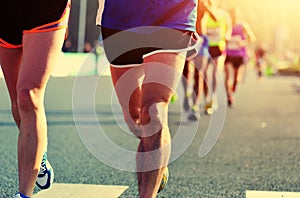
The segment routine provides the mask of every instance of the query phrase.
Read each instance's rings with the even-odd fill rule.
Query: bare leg
[[[143,129],[143,137],[142,137],[138,148],[138,152],[136,160],[138,172],[138,176],[139,194],[141,198],[155,198],[157,194],[163,175],[169,160],[171,149],[171,140],[168,125],[168,105],[173,94],[173,90],[175,90],[180,80],[185,60],[181,55],[163,53],[165,54],[157,54],[147,57],[144,62],[145,78],[142,87],[141,94],[142,98],[141,103],[141,112],[140,116]],[[161,83],[161,78],[166,83],[164,84]],[[152,153],[151,151],[156,151]]]
[[[170,143],[171,141],[167,121],[167,115],[168,105],[173,94],[173,90],[175,90],[180,80],[185,59],[182,56],[174,54],[156,54],[145,59],[144,67],[139,67],[121,68],[111,67],[112,80],[120,104],[122,108],[125,120],[132,131],[137,137],[141,137],[137,157],[137,165],[140,197],[156,197],[157,192],[169,159],[170,153]],[[159,62],[167,65],[158,64],[158,66],[173,68],[169,74],[165,72],[156,72],[162,70],[157,70],[157,64],[153,66],[152,62],[156,63]],[[162,74],[164,79],[170,79],[167,87],[159,83],[162,76],[158,76]],[[144,83],[141,88],[137,80],[145,73]],[[146,152],[158,149],[157,155],[154,156]],[[144,131],[134,129],[139,129],[138,124],[144,125],[140,128]],[[158,84],[154,83],[150,80],[157,80]],[[178,74],[176,76],[174,72]]]
[[[202,69],[203,65],[207,65],[207,58],[202,56],[196,56],[194,60],[195,67],[194,78],[194,92],[195,94],[193,96],[193,106],[199,108],[201,97],[201,93],[203,90],[204,83],[203,82],[203,74]]]
[[[15,49],[9,49],[1,47],[0,48],[0,62],[5,79],[5,80],[8,90],[11,102],[11,109],[14,120],[18,128],[20,128],[20,124],[21,122],[18,110],[17,103],[17,92],[16,90],[17,82],[19,71],[20,64],[22,56],[22,50],[21,48]]]
[[[224,67],[225,75],[225,80],[224,84],[225,82],[225,87],[227,95],[227,96],[231,95],[231,91],[230,80],[230,70],[231,64],[227,63],[226,65],[225,63],[225,69]]]
[[[185,78],[182,78],[182,83],[185,95],[187,95],[188,84],[190,80],[190,75],[191,77],[190,73],[191,73],[190,71],[189,62],[187,61],[186,60],[183,71],[183,77]]]
[[[136,136],[140,138],[142,136],[142,132],[140,126],[140,117],[139,119],[140,114],[141,90],[141,86],[138,81],[140,77],[144,74],[142,66],[137,67],[119,68],[111,66],[111,73],[112,79],[117,96],[123,112],[124,119],[132,133]]]
[[[183,106],[185,111],[188,111],[190,108],[190,103],[189,98],[190,100],[189,96],[190,94],[188,92],[189,83],[191,83],[191,72],[192,74],[191,69],[192,69],[191,65],[191,62],[189,61],[185,61],[184,69],[183,70],[183,74],[182,83],[184,91],[184,99]]]
[[[233,69],[234,75],[233,73],[234,77],[232,88],[232,90],[231,88],[232,92],[235,92],[239,81],[240,81],[240,74],[239,70],[240,72],[240,67],[243,67],[241,66],[239,67],[234,67],[234,71]]]
[[[212,91],[211,95],[213,96],[216,92],[217,86],[217,75],[218,67],[220,64],[220,57],[216,58],[214,58],[214,61],[212,65],[213,65],[212,76]]]
[[[237,83],[238,73],[238,68],[234,67],[232,64],[228,63],[226,64],[225,65],[225,83],[224,81],[226,91],[227,99],[227,103],[229,107],[233,107],[234,105],[234,101],[233,92],[234,86],[236,86],[237,85],[233,83]],[[231,76],[231,68],[233,71],[233,81],[230,80]]]
[[[208,74],[207,76],[208,69],[210,65],[212,62],[211,56],[209,60],[208,60],[206,64],[202,64],[204,65],[203,70],[203,80],[204,80],[203,84],[203,88],[204,98],[206,103],[208,102],[208,98],[207,100],[209,94],[208,81]]]
[[[32,195],[37,175],[39,170],[43,155],[46,149],[47,135],[47,130],[45,113],[43,104],[45,88],[53,67],[61,50],[65,33],[65,30],[59,30],[52,32],[25,34],[23,38],[23,49],[15,50],[1,48],[0,52],[1,56],[1,62],[5,77],[11,100],[13,116],[20,130],[19,134],[18,145],[19,191],[23,194],[28,196]]]

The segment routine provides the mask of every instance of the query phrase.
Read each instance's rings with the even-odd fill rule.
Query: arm
[[[96,25],[99,26],[101,25],[102,11],[103,13],[104,5],[104,0],[98,0],[98,6],[99,6],[97,11],[96,20]]]
[[[223,11],[224,17],[225,17],[226,25],[226,31],[225,40],[228,41],[231,39],[232,31],[232,21],[230,16],[227,12]]]
[[[217,21],[218,19],[217,13],[217,9],[212,6],[210,2],[210,0],[198,0],[198,7],[197,11],[198,15],[197,21],[200,17],[200,21],[201,20],[204,14],[204,13],[208,13],[213,20]]]
[[[210,4],[210,0],[198,0],[197,13],[196,31],[200,34],[206,34],[207,32],[207,21],[209,17],[216,21],[218,20],[217,13],[218,10],[215,8]]]
[[[250,25],[248,23],[244,22],[243,23],[243,29],[247,37],[248,42],[254,42],[256,39],[255,35],[251,28],[250,29]]]

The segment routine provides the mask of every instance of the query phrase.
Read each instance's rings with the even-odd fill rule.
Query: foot
[[[200,119],[200,115],[199,111],[192,109],[193,110],[189,113],[188,118],[189,121],[198,121]]]
[[[234,100],[233,96],[228,96],[228,107],[234,107]]]
[[[36,179],[36,184],[41,190],[50,188],[53,182],[54,178],[54,172],[52,167],[48,161],[47,158],[47,153],[45,153],[42,160],[40,170],[38,174],[37,181]]]
[[[177,96],[178,95],[174,94],[171,99],[171,103],[175,103],[177,100]]]
[[[214,111],[212,105],[213,105],[213,101],[211,99],[211,101],[205,104],[205,113],[208,115],[212,115],[213,111]]]
[[[168,181],[169,175],[168,167],[167,166],[163,175],[163,177],[161,183],[159,187],[158,193],[164,189]]]
[[[12,197],[15,198],[31,198],[29,197],[24,195],[18,192],[19,193],[17,193]]]
[[[217,110],[219,106],[218,105],[218,99],[215,97],[211,102],[212,109],[215,111]]]

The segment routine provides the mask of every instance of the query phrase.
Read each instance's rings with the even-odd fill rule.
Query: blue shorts
[[[209,51],[209,42],[208,37],[204,35],[200,35],[200,36],[203,40],[201,47],[199,51],[198,55],[206,57],[209,57],[210,56]]]

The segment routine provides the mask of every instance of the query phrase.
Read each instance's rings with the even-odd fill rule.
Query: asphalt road
[[[199,124],[195,123],[190,123],[185,120],[186,114],[180,110],[180,105],[178,101],[170,105],[169,122],[173,138],[180,126],[191,126],[183,129],[197,129],[197,133],[185,152],[169,165],[170,177],[165,190],[160,193],[159,197],[239,198],[245,197],[246,190],[274,191],[285,191],[300,192],[300,154],[300,108],[300,88],[295,85],[297,79],[293,77],[270,77],[258,82],[250,73],[245,82],[241,84],[235,96],[236,104],[234,108],[226,110],[225,122],[217,143],[205,157],[199,157],[199,149],[208,128],[213,122],[211,116],[202,114]],[[75,123],[72,102],[74,93],[73,88],[75,78],[71,77],[52,78],[48,84],[45,103],[47,111],[49,138],[48,157],[55,170],[55,183],[110,185],[130,186],[121,197],[137,197],[137,180],[134,172],[114,168],[98,159],[88,151],[79,136],[84,131],[78,132],[76,126],[86,127],[88,133],[91,126],[101,126],[109,138],[116,144],[125,149],[134,151],[137,145],[137,140],[121,130],[113,116],[120,118],[120,114],[112,112],[111,98],[112,88],[109,77],[101,77],[95,90],[95,109],[97,120],[91,118],[90,111],[84,109],[84,103],[80,108],[79,114],[86,118]],[[10,114],[10,107],[6,90],[2,78],[0,84],[0,165],[0,197],[9,197],[17,191],[17,167],[16,154],[17,130]],[[102,144],[93,144],[94,148],[101,150]],[[91,80],[90,82],[96,82],[95,77],[82,77]],[[111,159],[118,162],[113,153]],[[105,150],[106,154],[110,154],[110,150]],[[186,130],[187,136],[192,131]],[[86,87],[91,86],[87,82]],[[84,91],[81,97],[85,97]]]

